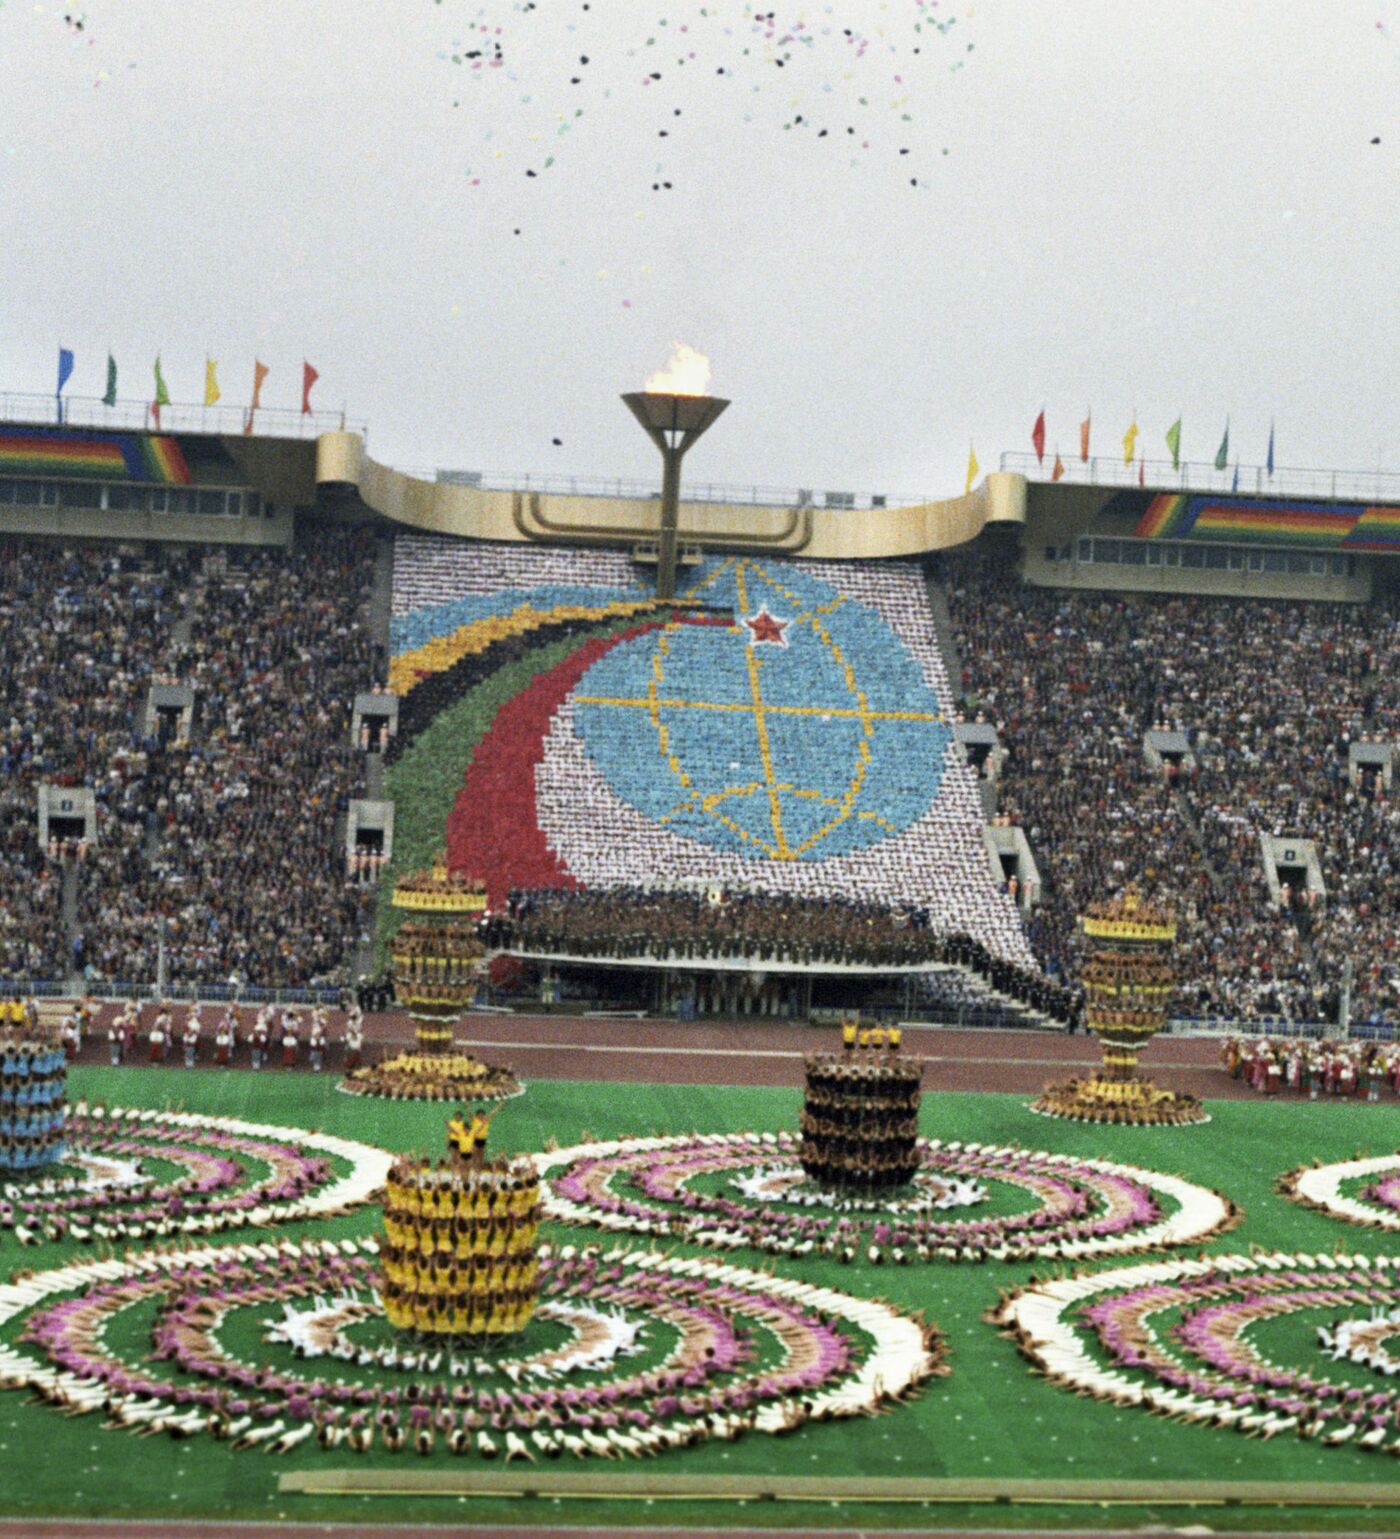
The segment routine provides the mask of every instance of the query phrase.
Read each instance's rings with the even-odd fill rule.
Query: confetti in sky
[[[688,157],[714,148],[688,138],[686,115],[699,76],[737,129],[798,135],[823,144],[852,165],[878,164],[914,188],[928,184],[934,157],[948,153],[920,132],[918,105],[974,56],[967,11],[958,12],[936,0],[914,0],[882,12],[880,26],[856,25],[856,7],[847,5],[760,7],[750,3],[681,3],[660,14],[637,7],[634,0],[569,0],[565,2],[476,4],[439,57],[459,72],[452,101],[483,127],[466,174],[472,186],[505,175],[536,181],[567,165],[571,140],[599,128],[629,96],[651,99],[657,155],[646,190],[662,196],[683,185]],[[533,129],[503,144],[491,128],[504,98],[514,110],[530,107]],[[434,0],[451,11],[455,0]]]

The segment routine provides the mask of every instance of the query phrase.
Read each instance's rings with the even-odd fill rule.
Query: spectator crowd
[[[1200,1017],[1334,1019],[1350,958],[1353,1018],[1394,1021],[1400,1010],[1397,962],[1397,811],[1378,774],[1354,774],[1349,749],[1370,737],[1393,742],[1400,727],[1399,623],[1391,600],[1355,605],[1053,590],[1021,585],[1012,560],[983,548],[948,558],[944,567],[954,632],[963,662],[961,709],[967,718],[994,724],[1007,755],[998,779],[999,814],[1025,829],[1039,866],[1044,892],[1027,925],[1034,950],[1061,977],[1077,975],[1084,954],[1074,921],[1088,903],[1134,882],[1173,905],[1179,917],[1176,1012]],[[1265,877],[1262,834],[1312,839],[1319,853],[1326,898],[1283,884],[1276,899]],[[1184,733],[1191,752],[1185,762],[1153,769],[1144,756],[1144,735],[1154,729]]]
[[[0,545],[0,966],[7,975],[59,979],[80,971],[89,982],[154,979],[163,943],[168,979],[195,984],[249,979],[271,987],[346,982],[354,947],[371,923],[373,891],[348,880],[340,831],[349,798],[362,793],[363,758],[349,743],[354,693],[385,677],[385,659],[365,623],[375,564],[373,538],[346,531],[315,531],[290,550],[79,547],[8,541]],[[53,840],[40,850],[35,815],[40,785],[91,786],[96,800],[96,840]],[[193,725],[145,719],[151,683],[185,684],[194,691]],[[77,925],[64,925],[64,881],[70,882]]]

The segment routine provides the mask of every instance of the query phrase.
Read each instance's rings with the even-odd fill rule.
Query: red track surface
[[[525,1077],[592,1081],[801,1086],[803,1054],[830,1042],[833,1033],[790,1022],[593,1019],[563,1016],[471,1015],[458,1027],[457,1042],[488,1060],[516,1067]],[[1093,1038],[1032,1031],[912,1028],[905,1031],[904,1050],[930,1060],[924,1083],[927,1091],[997,1091],[1036,1094],[1049,1082],[1088,1071],[1100,1060]],[[1218,1066],[1219,1044],[1214,1039],[1162,1037],[1147,1050],[1146,1067],[1162,1085],[1208,1098],[1245,1098],[1249,1087],[1228,1077]],[[366,1017],[366,1057],[377,1047],[386,1053],[413,1040],[413,1026],[405,1015],[393,1013]],[[106,1023],[115,1007],[105,1006],[79,1061],[107,1062]],[[182,1073],[178,1036],[186,1009],[173,1010],[175,1039],[164,1068]],[[210,1064],[214,1048],[207,1035],[200,1049],[200,1066]],[[329,1055],[328,1071],[339,1072],[341,1050],[336,1044]],[[129,1063],[145,1063],[147,1051],[144,1035]],[[246,1041],[239,1049],[235,1067],[249,1067]],[[332,1012],[332,1036],[340,1031],[340,1013]],[[148,1025],[155,1011],[147,1005],[142,1016]]]

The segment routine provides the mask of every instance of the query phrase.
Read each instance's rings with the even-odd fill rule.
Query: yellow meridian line
[[[766,715],[795,715],[855,719],[863,722],[888,720],[942,722],[946,719],[940,713],[905,711],[876,711],[867,709],[814,706],[777,705],[765,702],[762,709]],[[661,708],[689,709],[736,713],[747,713],[755,709],[751,703],[698,701],[658,696],[654,703]],[[651,709],[653,702],[650,697],[599,697],[575,695],[574,700],[576,704]]]
[[[851,817],[871,763],[870,741],[873,735],[866,697],[857,687],[852,668],[839,647],[819,618],[814,615],[809,620],[812,630],[828,649],[836,665],[842,669],[848,689],[856,700],[863,733],[858,745],[858,761],[856,771],[842,798],[837,813],[804,842],[796,853],[800,856],[814,848],[842,823]]]
[[[768,794],[771,820],[777,859],[790,861],[793,857],[783,828],[780,795],[778,791],[761,690],[760,671],[752,640],[746,643],[745,654],[753,707],[753,715]],[[740,560],[736,572],[736,587],[741,616],[749,613],[745,576],[748,563]]]

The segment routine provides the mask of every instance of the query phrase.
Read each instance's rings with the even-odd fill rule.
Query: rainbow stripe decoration
[[[1240,498],[1187,494],[1160,494],[1152,497],[1134,532],[1139,538],[1180,540],[1356,551],[1400,551],[1400,507]]]
[[[137,482],[187,486],[194,480],[177,439],[166,436],[138,434],[103,435],[31,429],[11,429],[0,433],[0,474]]]

